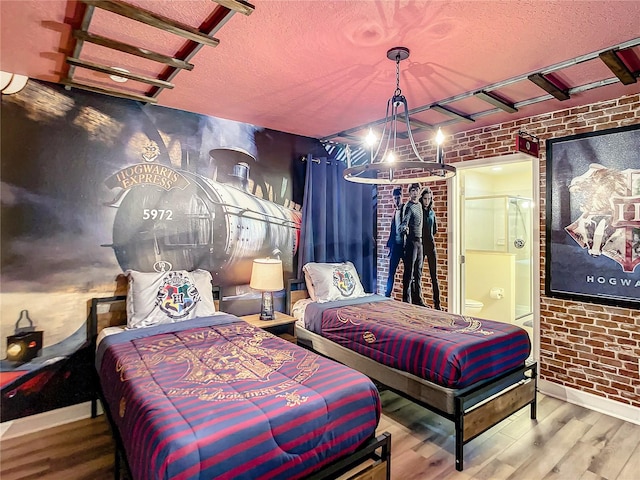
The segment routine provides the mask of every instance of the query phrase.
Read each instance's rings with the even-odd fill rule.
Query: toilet
[[[484,305],[483,303],[477,300],[466,298],[465,301],[465,315],[472,316],[476,316],[480,314]]]

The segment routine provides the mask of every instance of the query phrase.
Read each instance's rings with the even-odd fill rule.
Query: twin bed
[[[113,328],[115,313],[125,296],[92,300],[90,329],[96,341],[96,365],[100,395],[116,441],[118,459],[122,458],[132,479],[200,479],[335,478],[354,469],[359,470],[351,478],[390,479],[390,434],[374,435],[380,416],[380,401],[376,387],[366,376],[279,338],[232,315],[216,312],[210,285],[196,278],[207,273],[192,272],[145,274],[130,272],[129,291],[126,299],[127,329]],[[119,459],[116,463],[116,477],[120,471]]]
[[[297,336],[304,349],[253,326],[232,315],[216,312],[207,272],[168,272],[160,274],[129,273],[129,287],[126,303],[126,329],[119,328],[111,335],[125,296],[92,300],[90,334],[96,341],[96,364],[99,392],[116,441],[118,452],[133,479],[190,479],[345,478],[390,479],[390,434],[375,435],[381,411],[379,395],[372,379],[453,421],[456,429],[456,469],[463,470],[464,444],[526,405],[531,405],[531,418],[535,418],[536,394],[536,364],[528,361],[530,345],[527,333],[517,327],[417,307],[364,293],[351,263],[306,265],[306,280],[288,282],[287,297],[292,314],[300,318]]]
[[[455,461],[457,470],[463,470],[464,445],[479,435],[517,411],[529,405],[531,418],[536,419],[537,364],[530,360],[531,346],[527,332],[514,325],[457,315],[407,304],[364,292],[352,263],[347,262],[332,264],[307,264],[304,268],[305,279],[289,281],[287,303],[293,316],[299,319],[296,330],[299,344],[360,371],[386,387],[454,422],[455,428]]]

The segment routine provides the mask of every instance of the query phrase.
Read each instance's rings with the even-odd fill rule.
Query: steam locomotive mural
[[[274,257],[282,259],[285,272],[292,272],[300,235],[301,213],[255,195],[248,189],[251,183],[249,162],[238,162],[226,173],[221,165],[214,168],[211,179],[199,173],[173,168],[156,162],[156,156],[142,156],[146,162],[125,167],[106,180],[106,185],[112,189],[120,189],[118,198],[108,205],[117,208],[113,229],[113,244],[103,246],[112,247],[122,270],[132,269],[145,272],[202,268],[211,272],[217,286],[249,284],[253,258]],[[239,156],[251,156],[246,151]],[[218,178],[224,179],[226,183],[221,183]]]
[[[123,293],[122,272],[128,269],[150,272],[172,269],[205,269],[213,273],[217,285],[224,286],[225,310],[242,315],[258,312],[262,295],[249,288],[252,260],[258,257],[281,257],[287,278],[296,270],[305,166],[296,160],[309,153],[321,155],[325,148],[315,139],[267,129],[258,126],[97,94],[33,80],[18,94],[3,96],[0,110],[2,146],[2,217],[0,270],[2,314],[0,325],[0,423],[88,401],[92,394],[94,349],[86,334],[87,303],[91,298]],[[276,295],[276,302],[284,302],[283,295]]]

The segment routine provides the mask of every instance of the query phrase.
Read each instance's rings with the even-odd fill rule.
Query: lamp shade
[[[282,260],[274,259],[264,258],[266,259],[254,259],[253,263],[250,283],[250,287],[257,290],[270,292],[277,291],[284,289]]]

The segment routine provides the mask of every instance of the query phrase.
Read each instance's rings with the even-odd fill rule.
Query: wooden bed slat
[[[308,298],[308,295],[306,290],[298,290],[296,291],[292,291],[291,294],[291,307],[296,302],[303,299]]]
[[[523,384],[516,387],[500,396],[493,399],[466,414],[464,418],[463,437],[464,443],[477,436],[535,400],[535,382],[531,380],[527,380]]]

